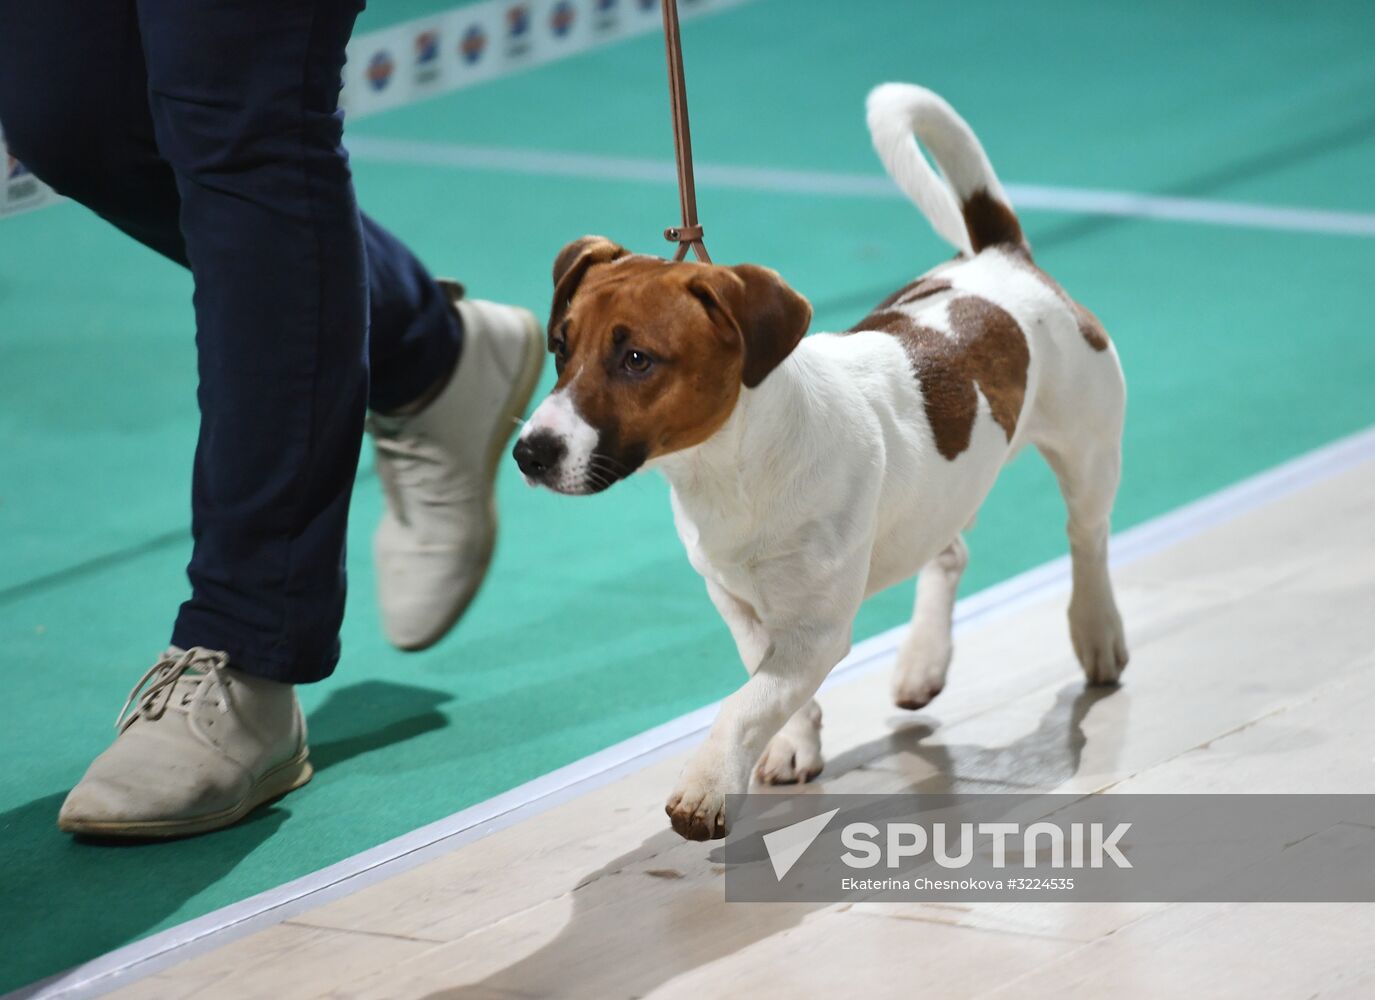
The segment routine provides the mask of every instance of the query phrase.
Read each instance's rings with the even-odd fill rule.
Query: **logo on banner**
[[[655,7],[659,6],[658,0],[638,0],[638,5],[641,11],[647,11]]]
[[[986,901],[1147,902],[1375,901],[1375,794],[1052,794],[983,792],[975,794],[921,793],[878,794],[730,795],[725,808],[732,822],[722,853],[726,902]]]
[[[427,30],[416,36],[414,43],[415,59],[415,80],[417,84],[432,83],[440,77],[439,55],[440,51],[440,40],[438,32],[434,30]]]
[[[487,44],[487,37],[482,25],[474,24],[467,29],[460,42],[459,51],[464,62],[470,65],[477,63],[481,59]]]
[[[387,87],[391,80],[395,66],[390,54],[385,50],[379,50],[370,58],[365,74],[370,87],[375,91],[381,91]]]
[[[595,0],[593,11],[593,23],[595,28],[602,31],[613,29],[617,24],[617,0]]]
[[[566,37],[571,30],[576,20],[576,10],[570,0],[560,0],[552,9],[550,19],[551,28],[556,37]]]
[[[530,12],[528,4],[513,4],[506,10],[506,53],[508,57],[518,57],[526,55],[530,50]]]

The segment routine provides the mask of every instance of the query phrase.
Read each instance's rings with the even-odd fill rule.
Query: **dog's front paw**
[[[690,781],[682,783],[670,797],[665,808],[675,832],[687,840],[705,841],[725,838],[728,831],[725,809],[725,793],[716,789],[711,782]]]
[[[1093,685],[1109,685],[1116,684],[1128,662],[1128,654],[1122,622],[1114,606],[1077,606],[1072,602],[1069,614],[1071,638],[1074,650],[1089,683]]]

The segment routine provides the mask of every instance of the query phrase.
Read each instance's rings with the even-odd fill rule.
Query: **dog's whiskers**
[[[590,461],[594,465],[600,463],[604,470],[616,476],[623,477],[629,474],[631,470],[624,464],[607,456],[601,455],[592,455]]]

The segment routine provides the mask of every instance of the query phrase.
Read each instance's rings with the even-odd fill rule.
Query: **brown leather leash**
[[[684,260],[690,247],[700,262],[711,263],[703,241],[704,231],[698,220],[697,213],[687,101],[680,39],[677,0],[662,0],[671,108],[681,209],[683,221],[681,225],[668,228],[663,232],[667,240],[678,244],[674,261]]]

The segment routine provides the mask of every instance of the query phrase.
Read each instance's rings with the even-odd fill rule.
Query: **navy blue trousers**
[[[463,332],[430,275],[402,244],[357,209],[337,102],[346,47],[361,0],[0,0],[0,117],[11,152],[50,185],[193,273],[201,419],[192,490],[191,598],[180,607],[171,641],[226,650],[239,669],[287,682],[325,678],[337,663],[345,592],[344,533],[367,407],[391,410],[419,397],[457,364]]]

